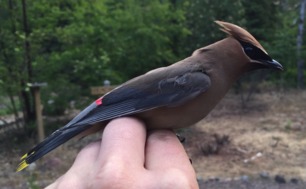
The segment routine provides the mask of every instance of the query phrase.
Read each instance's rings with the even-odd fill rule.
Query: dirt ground
[[[222,101],[206,118],[192,127],[182,130],[181,134],[186,138],[184,145],[192,161],[198,177],[201,188],[306,188],[304,181],[306,180],[306,91],[294,91],[286,92],[278,91],[272,92],[260,93],[253,95],[243,108],[241,101],[241,96],[230,93]],[[20,156],[35,143],[30,139],[21,139],[19,135],[15,134],[0,140],[0,162],[1,166],[0,177],[0,185],[2,189],[21,188],[40,188],[49,184],[65,172],[71,165],[78,151],[91,141],[95,140],[100,136],[96,135],[79,141],[75,140],[70,141],[40,160],[35,165],[20,173],[15,172]],[[278,175],[285,177],[287,184],[279,184],[273,180]],[[292,181],[294,179],[298,180],[298,184]]]
[[[243,174],[250,175],[263,171],[269,171],[270,174],[280,174],[302,178],[306,181],[306,97],[306,93],[299,93],[293,92],[289,94],[280,93],[258,94],[251,100],[246,109],[241,109],[238,96],[228,95],[210,115],[190,130],[198,131],[191,134],[196,136],[191,139],[187,150],[191,155],[196,169],[199,176],[205,178],[214,175],[222,177],[232,177]],[[224,144],[216,155],[211,155],[205,156],[199,149],[208,144],[202,144],[203,138],[206,134],[211,135],[215,133],[229,136],[229,144]],[[206,133],[203,136],[202,132]]]

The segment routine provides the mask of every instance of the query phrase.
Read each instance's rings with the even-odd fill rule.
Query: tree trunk
[[[303,42],[303,34],[304,24],[305,10],[306,0],[301,0],[300,7],[300,12],[298,24],[298,28],[297,43],[297,87],[301,89],[302,88],[304,87],[304,74],[303,76],[304,68],[304,61],[302,56],[301,55],[302,48]]]
[[[13,93],[12,95],[11,91],[8,91],[8,95],[12,106],[13,111],[16,124],[18,128],[21,128],[19,121],[19,116],[16,104],[14,98]]]
[[[30,50],[29,33],[30,33],[28,24],[27,13],[26,4],[26,0],[22,0],[22,6],[23,18],[23,22],[25,38],[24,45],[25,51],[25,55],[24,59],[27,70],[28,78],[28,82],[32,82],[32,75],[33,77],[32,70],[32,66],[31,61]]]
[[[30,93],[25,90],[27,86],[27,83],[31,83],[33,74],[32,73],[32,67],[30,50],[29,33],[30,33],[28,24],[27,13],[26,4],[26,0],[22,0],[22,7],[23,23],[23,27],[25,36],[24,45],[24,53],[25,51],[24,58],[24,64],[26,69],[25,71],[27,74],[27,78],[22,79],[21,83],[22,87],[21,96],[23,101],[23,105],[25,122],[30,122],[35,120],[35,116],[33,103],[34,102],[30,100],[33,99],[33,92]]]

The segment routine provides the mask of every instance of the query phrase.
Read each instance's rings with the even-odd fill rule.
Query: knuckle
[[[128,188],[129,184],[133,179],[131,174],[127,171],[129,170],[125,164],[121,163],[118,163],[121,161],[109,161],[104,164],[102,169],[96,174],[92,177],[94,178],[92,184],[94,186],[101,186],[101,188],[110,188],[119,189]]]
[[[62,177],[60,179],[56,184],[56,187],[54,187],[58,189],[63,188],[84,188],[84,186],[83,185],[87,183],[82,182],[82,179],[78,179],[80,178],[76,175],[70,174],[66,175],[65,175]]]
[[[169,189],[173,188],[180,189],[198,189],[198,185],[196,179],[191,177],[191,176],[180,170],[176,169],[170,169],[165,173],[166,175],[164,176],[163,187],[161,188]]]

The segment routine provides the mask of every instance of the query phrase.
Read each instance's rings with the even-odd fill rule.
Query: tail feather
[[[17,169],[17,172],[21,171],[33,162],[42,157],[57,147],[87,129],[88,129],[88,125],[78,125],[78,127],[64,127],[56,131],[48,137],[43,141],[29,151],[29,152],[22,156],[21,161]]]

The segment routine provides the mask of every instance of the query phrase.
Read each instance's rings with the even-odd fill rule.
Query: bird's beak
[[[283,66],[278,62],[276,60],[272,59],[272,61],[266,60],[261,61],[259,62],[265,66],[265,67],[273,69],[280,70],[282,71],[283,70]]]

